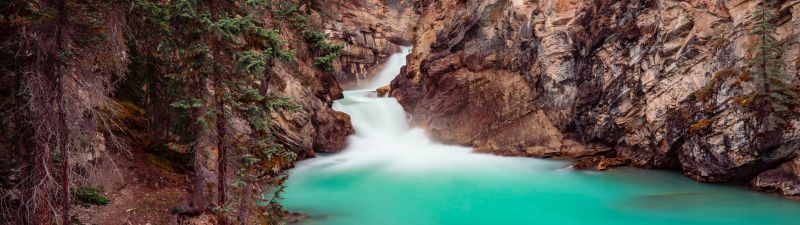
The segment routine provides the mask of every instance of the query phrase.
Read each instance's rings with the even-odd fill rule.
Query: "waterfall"
[[[797,224],[795,220],[800,204],[731,187],[710,185],[694,182],[676,173],[630,169],[620,169],[606,172],[576,171],[565,169],[567,162],[540,159],[505,157],[473,153],[470,148],[441,144],[430,139],[422,129],[410,127],[405,113],[395,98],[376,96],[372,89],[387,84],[399,71],[410,48],[404,48],[403,52],[393,55],[375,80],[363,90],[346,91],[344,99],[334,102],[334,108],[350,115],[356,133],[348,139],[348,146],[341,153],[327,154],[301,162],[291,171],[282,203],[289,211],[306,213],[310,216],[301,225],[482,225],[491,224],[514,225],[568,225],[599,224],[632,225],[646,224],[657,225],[689,224],[696,225],[768,225]]]
[[[383,169],[390,169],[397,172],[414,170],[451,167],[455,164],[464,164],[478,162],[486,163],[500,158],[494,156],[473,154],[470,148],[436,143],[429,138],[422,129],[409,127],[407,117],[405,112],[396,99],[389,97],[376,97],[373,89],[388,85],[406,63],[406,55],[410,54],[411,47],[401,47],[401,52],[391,55],[382,69],[363,90],[355,90],[345,91],[344,98],[335,102],[333,108],[338,111],[346,112],[350,117],[356,134],[349,138],[348,147],[341,153],[301,163],[305,167],[315,167],[312,165],[325,165],[327,170],[340,169],[354,169],[367,166],[379,165]]]
[[[389,84],[399,73],[401,69],[406,63],[406,56],[411,52],[411,47],[405,46],[400,46],[401,52],[393,54],[388,58],[383,67],[372,79],[368,84],[359,88],[359,89],[372,90],[382,87]]]

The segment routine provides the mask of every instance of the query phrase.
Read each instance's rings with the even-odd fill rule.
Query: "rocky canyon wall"
[[[322,29],[335,43],[344,45],[344,49],[336,65],[335,75],[341,84],[346,87],[356,86],[367,81],[390,55],[400,51],[399,45],[409,45],[413,39],[413,27],[417,21],[417,13],[411,9],[409,1],[399,0],[349,0],[347,1],[317,1],[311,5],[318,6],[313,12],[311,19],[322,25]]]
[[[582,158],[583,166],[603,168],[608,166],[629,164],[646,168],[679,169],[693,179],[710,182],[752,182],[758,189],[778,191],[787,195],[798,195],[797,160],[791,161],[797,154],[800,122],[793,118],[777,128],[756,112],[750,102],[739,97],[754,90],[748,64],[754,53],[754,39],[749,35],[753,24],[753,13],[760,1],[752,0],[698,0],[684,1],[662,0],[537,0],[425,0],[417,2],[422,12],[415,34],[414,49],[403,72],[392,82],[392,93],[413,117],[413,124],[426,128],[431,135],[444,142],[474,146],[480,151],[509,155],[564,158]],[[779,1],[778,39],[786,51],[783,57],[788,75],[797,77],[800,66],[800,0]]]
[[[326,33],[329,41],[335,44],[342,44],[344,48],[332,71],[317,70],[312,67],[313,61],[312,53],[307,48],[298,48],[296,63],[292,62],[278,62],[271,70],[271,91],[278,95],[287,97],[301,106],[298,111],[283,111],[272,115],[272,131],[286,147],[298,153],[303,158],[311,156],[316,152],[333,152],[343,149],[346,144],[346,139],[353,131],[348,115],[330,109],[331,102],[342,97],[342,86],[354,86],[369,79],[368,75],[381,64],[391,54],[399,51],[399,45],[409,44],[413,38],[408,24],[416,22],[416,13],[409,9],[406,2],[399,0],[362,0],[328,1],[319,0],[315,1],[297,3],[302,14],[306,15],[309,21],[304,30],[322,32]],[[282,38],[292,43],[303,42],[303,37],[301,32],[285,32]]]

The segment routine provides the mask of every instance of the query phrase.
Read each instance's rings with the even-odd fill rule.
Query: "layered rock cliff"
[[[272,69],[271,89],[275,94],[288,97],[301,106],[299,111],[285,111],[272,116],[273,124],[272,128],[273,132],[285,146],[299,153],[301,157],[311,156],[316,152],[333,152],[343,149],[346,144],[346,137],[353,133],[348,115],[329,109],[333,101],[342,97],[342,86],[355,86],[367,80],[389,55],[399,51],[399,45],[409,44],[414,37],[409,25],[416,22],[417,14],[411,10],[405,1],[360,0],[348,1],[315,1],[299,4],[301,14],[307,15],[309,22],[303,29],[310,31],[320,31],[327,35],[330,42],[343,45],[344,48],[332,71],[318,71],[311,67],[312,54],[306,49],[298,49],[298,60],[308,63],[279,62]],[[286,33],[283,38],[292,42],[302,41],[301,33]]]
[[[390,55],[400,51],[399,46],[410,44],[413,37],[412,29],[417,20],[417,14],[412,10],[407,1],[397,0],[351,0],[347,1],[318,1],[312,4],[313,12],[309,19],[322,25],[322,29],[335,43],[344,45],[343,51],[335,66],[335,75],[339,82],[346,87],[356,86],[369,80],[371,75],[376,74],[377,70]]]
[[[791,117],[785,125],[775,126],[748,102],[739,97],[754,90],[747,64],[753,56],[754,40],[749,34],[753,23],[753,12],[760,1],[753,0],[657,1],[642,0],[598,1],[546,0],[534,1],[512,0],[424,0],[419,2],[422,12],[412,53],[404,70],[392,83],[392,93],[413,117],[413,124],[427,128],[431,135],[445,142],[475,146],[478,150],[500,154],[564,158],[592,157],[581,161],[602,168],[612,165],[629,164],[646,168],[679,169],[693,179],[710,182],[747,182],[758,176],[754,186],[794,195],[800,178],[793,162],[762,174],[797,156],[800,123]],[[782,58],[787,64],[786,73],[797,78],[800,65],[800,1],[780,1],[778,39],[786,51]]]

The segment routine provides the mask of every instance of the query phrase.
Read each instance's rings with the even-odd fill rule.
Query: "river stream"
[[[606,172],[578,171],[567,168],[569,162],[526,158],[502,157],[471,152],[470,148],[440,144],[428,138],[423,130],[409,127],[405,113],[395,99],[378,97],[370,90],[388,83],[399,71],[410,49],[403,47],[403,52],[394,55],[376,78],[365,89],[345,92],[345,98],[335,102],[334,109],[350,114],[356,133],[349,140],[349,145],[343,152],[326,155],[300,162],[291,172],[282,204],[290,211],[307,213],[311,216],[302,225],[600,225],[787,225],[800,224],[800,203],[753,191],[741,186],[729,186],[698,183],[673,172],[633,169],[620,169]]]

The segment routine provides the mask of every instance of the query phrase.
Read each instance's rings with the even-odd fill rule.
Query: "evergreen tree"
[[[195,190],[186,207],[180,210],[181,214],[189,215],[215,212],[221,225],[234,220],[239,224],[249,224],[250,216],[258,216],[261,221],[273,224],[279,222],[277,215],[281,210],[274,201],[267,205],[253,204],[261,195],[261,191],[253,190],[264,187],[280,192],[284,177],[281,172],[294,160],[294,154],[274,143],[268,131],[268,111],[289,109],[285,99],[270,96],[267,91],[269,70],[275,60],[288,60],[294,58],[292,51],[285,51],[277,30],[270,29],[264,22],[265,12],[271,12],[271,2],[252,0],[235,3],[217,0],[213,1],[177,0],[166,3],[148,0],[136,0],[134,13],[141,14],[137,34],[139,58],[153,64],[157,71],[165,71],[154,76],[164,76],[153,81],[167,81],[161,85],[175,92],[171,106],[184,113],[193,112],[187,120],[193,126],[182,136],[180,145],[189,145],[194,152]],[[232,143],[237,131],[228,128],[227,123],[233,116],[249,121],[251,136],[249,143]],[[216,158],[216,166],[209,169],[207,162]],[[249,213],[252,205],[259,205],[259,212]],[[239,213],[235,218],[229,214],[235,211]],[[228,169],[235,175],[229,178]]]
[[[751,71],[757,86],[755,96],[757,104],[756,106],[776,115],[779,123],[785,123],[783,115],[791,112],[791,108],[800,104],[800,95],[792,87],[794,79],[785,73],[785,63],[781,58],[784,50],[776,38],[777,25],[776,24],[777,19],[775,4],[775,0],[763,0],[762,4],[760,4],[754,14],[755,23],[751,33],[757,40],[755,47],[755,53],[751,63],[752,70]]]
[[[296,4],[281,4],[266,0],[229,1],[225,0],[82,0],[0,1],[0,31],[7,35],[0,37],[0,114],[0,131],[14,131],[14,136],[0,136],[0,222],[0,224],[73,224],[70,205],[90,206],[112,202],[85,181],[92,162],[71,156],[110,149],[123,149],[112,135],[131,131],[118,118],[121,97],[131,101],[133,106],[144,105],[141,115],[150,117],[145,138],[147,153],[172,154],[192,168],[193,192],[185,204],[175,209],[175,213],[189,217],[202,214],[216,214],[219,224],[253,224],[255,218],[262,224],[280,224],[284,211],[278,203],[286,177],[285,170],[293,164],[296,155],[276,142],[270,131],[269,113],[296,109],[289,99],[276,96],[268,90],[272,68],[278,60],[290,61],[294,59],[294,51],[284,49],[288,44],[281,40],[281,28],[295,31],[307,25],[307,19]],[[321,39],[314,42],[325,59],[314,61],[319,68],[329,69],[343,47],[327,44]],[[249,131],[235,130],[228,124],[239,119],[246,121]],[[4,155],[21,155],[11,159]],[[287,24],[271,24],[273,20]],[[276,4],[281,10],[272,10]]]

